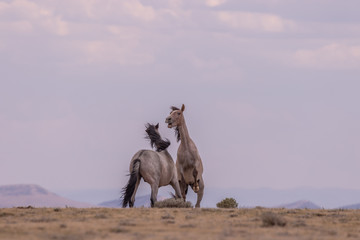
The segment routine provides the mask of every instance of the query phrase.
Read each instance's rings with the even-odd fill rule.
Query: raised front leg
[[[201,176],[198,183],[199,183],[199,191],[197,193],[197,201],[195,206],[196,208],[200,208],[200,203],[203,197],[204,191],[204,182],[202,176]]]
[[[193,171],[194,183],[191,185],[194,192],[197,193],[199,190],[199,182],[200,180],[198,178],[198,172],[196,168],[194,168]]]

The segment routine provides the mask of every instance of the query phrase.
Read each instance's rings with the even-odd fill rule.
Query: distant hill
[[[150,195],[147,195],[143,196],[136,196],[135,198],[135,202],[134,206],[137,207],[150,207],[151,203],[150,199]],[[98,206],[105,207],[116,208],[120,208],[122,207],[122,203],[120,199],[116,199],[114,200],[108,201],[98,204]],[[160,196],[157,197],[158,201],[160,201],[166,199],[166,197]]]
[[[259,188],[255,189],[233,188],[224,188],[206,187],[205,190],[203,199],[201,203],[201,207],[207,207],[212,208],[217,206],[215,204],[226,198],[232,197],[239,203],[239,207],[246,208],[250,208],[258,206],[271,208],[272,207],[280,205],[282,203],[292,203],[302,199],[307,199],[318,205],[322,208],[329,209],[339,208],[341,206],[348,206],[356,203],[360,203],[360,189],[317,188],[312,188],[308,187],[288,189],[281,189]],[[109,200],[116,199],[113,201],[118,202],[121,194],[121,188],[120,187],[116,189],[102,189],[98,190],[94,189],[90,191],[84,191],[80,190],[71,192],[62,192],[61,195],[78,201],[89,202],[96,204]],[[147,184],[141,184],[137,193],[137,196],[141,196],[148,195],[145,199],[149,205],[149,194],[151,190]],[[159,196],[163,196],[170,197],[169,192],[174,192],[170,185],[159,189]],[[195,206],[197,196],[190,188],[187,196],[187,200],[192,202]],[[136,205],[143,200],[137,198]],[[145,203],[140,203],[140,206],[147,204]],[[116,205],[111,205],[111,207],[116,207]]]
[[[93,205],[86,203],[79,202],[64,198],[48,191],[45,189],[37,185],[20,184],[18,185],[8,185],[0,186],[0,208],[9,208],[22,206],[43,207],[76,207],[81,208],[94,207]]]
[[[360,209],[360,203],[356,204],[348,205],[341,207],[339,208],[341,209]]]
[[[317,205],[310,201],[304,200],[299,200],[301,201],[291,202],[293,203],[283,204],[276,207],[278,207],[282,208],[295,209],[320,209],[321,207]]]

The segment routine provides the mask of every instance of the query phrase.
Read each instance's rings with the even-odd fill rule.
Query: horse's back
[[[140,160],[142,168],[145,168],[151,170],[151,169],[160,165],[160,159],[158,155],[155,151],[149,150],[139,150],[133,157],[130,163],[130,172],[132,169],[132,162],[138,159]]]
[[[156,183],[162,186],[168,185],[170,181],[174,175],[175,170],[175,166],[173,161],[170,155],[167,151],[157,152],[150,150],[140,150],[134,155],[130,164],[130,171],[132,171],[132,162],[139,158],[140,162],[140,173],[143,178],[145,182],[152,183]]]

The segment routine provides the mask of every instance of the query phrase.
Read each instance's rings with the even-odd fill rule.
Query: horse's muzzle
[[[168,124],[168,128],[172,128],[172,122],[170,117],[166,119],[165,122],[166,123]]]

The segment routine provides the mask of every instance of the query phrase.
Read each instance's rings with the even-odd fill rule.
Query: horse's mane
[[[180,133],[178,127],[176,127],[175,130],[175,135],[178,143],[180,140]],[[174,106],[171,106],[170,109],[172,110],[171,113],[174,111],[179,110],[180,110],[180,109]]]
[[[172,112],[176,110],[180,110],[180,109],[174,106],[172,106],[169,108],[173,111],[170,112]]]
[[[177,141],[178,142],[179,142],[181,138],[180,137],[180,132],[178,127],[176,127],[175,130],[175,134]]]
[[[149,124],[150,123],[146,124],[146,130],[147,135],[145,138],[150,140],[151,147],[154,148],[155,145],[155,147],[157,152],[160,152],[167,149],[169,147],[170,143],[169,139],[163,140],[156,130],[155,125]]]

